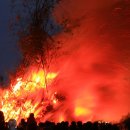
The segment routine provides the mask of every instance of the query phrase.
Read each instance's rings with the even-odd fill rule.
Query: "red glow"
[[[34,113],[37,120],[42,121],[48,120],[57,122],[58,121],[69,120],[67,121],[78,120],[85,121],[92,120],[119,121],[123,115],[125,115],[130,112],[130,84],[129,82],[130,76],[129,72],[130,68],[130,43],[129,45],[130,37],[129,33],[130,27],[129,21],[130,9],[129,11],[130,4],[124,1],[112,0],[99,0],[98,2],[95,0],[74,0],[62,0],[60,4],[56,9],[55,14],[58,22],[61,22],[63,15],[68,18],[70,22],[67,27],[71,25],[72,30],[67,33],[61,33],[55,38],[64,42],[62,49],[58,51],[59,55],[63,55],[56,58],[56,62],[51,64],[52,71],[47,72],[36,65],[30,67],[23,77],[18,77],[10,86],[7,90],[1,90],[0,108],[4,113],[7,122],[10,118],[14,118],[19,121],[22,118],[27,118],[30,112]]]

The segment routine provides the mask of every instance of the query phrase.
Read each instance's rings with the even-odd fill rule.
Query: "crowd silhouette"
[[[21,119],[21,121],[18,125],[15,119],[11,119],[7,122],[5,122],[4,117],[4,115],[2,111],[0,111],[0,130],[130,130],[130,117],[126,118],[126,119],[119,123],[114,123],[116,124],[106,122],[98,121],[93,122],[87,121],[89,122],[84,123],[80,121],[77,122],[73,121],[70,124],[68,121],[64,121],[57,123],[48,121],[44,122],[41,122],[37,124],[36,120],[33,113],[30,113],[29,117],[28,117],[26,122],[25,119]]]

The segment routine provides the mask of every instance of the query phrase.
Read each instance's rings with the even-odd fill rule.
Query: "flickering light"
[[[78,116],[76,117],[80,116],[84,116],[90,113],[90,112],[91,111],[86,108],[78,106],[78,107],[75,108],[75,116]]]
[[[32,68],[30,68],[29,73],[26,74],[25,77],[21,78],[17,78],[16,81],[11,84],[11,90],[9,87],[8,89],[3,91],[1,100],[2,106],[1,104],[1,109],[4,113],[5,117],[6,122],[7,121],[12,118],[16,119],[19,122],[21,118],[26,118],[28,117],[30,113],[35,113],[33,114],[37,117],[36,118],[43,114],[46,110],[48,105],[52,103],[55,104],[57,103],[57,100],[52,98],[54,98],[54,92],[50,93],[47,93],[45,80],[48,80],[51,78],[51,84],[52,82],[56,76],[56,74],[52,72],[52,74],[50,73],[48,77],[48,79],[44,79],[46,78],[43,70],[41,69],[40,68],[38,72],[34,67]],[[42,94],[45,93],[47,94]]]

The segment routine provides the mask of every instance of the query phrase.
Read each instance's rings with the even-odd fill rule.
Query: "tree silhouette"
[[[32,64],[36,63],[37,64],[40,66],[42,66],[44,70],[47,70],[49,67],[52,60],[56,55],[56,51],[60,48],[60,42],[56,41],[52,38],[54,33],[58,32],[60,29],[60,25],[56,24],[52,16],[52,13],[55,6],[57,4],[61,1],[59,0],[21,0],[23,1],[12,0],[12,7],[14,11],[14,15],[15,19],[13,19],[12,28],[18,36],[18,40],[19,44],[22,54],[23,57],[22,62],[22,67],[21,67],[24,74],[24,68],[26,68]]]

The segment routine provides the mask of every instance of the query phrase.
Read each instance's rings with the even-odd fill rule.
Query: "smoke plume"
[[[130,43],[129,45],[130,37],[130,0],[67,0],[62,0],[59,5],[57,5],[54,15],[56,16],[56,19],[59,23],[64,21],[66,28],[67,29],[55,38],[63,42],[62,50],[59,51],[59,56],[56,60],[58,61],[53,64],[56,71],[58,71],[58,76],[57,80],[58,82],[55,88],[57,91],[65,96],[65,100],[62,106],[63,106],[61,113],[66,120],[80,120],[84,121],[91,120],[97,120],[116,121],[120,120],[122,116],[130,112],[130,71]]]

